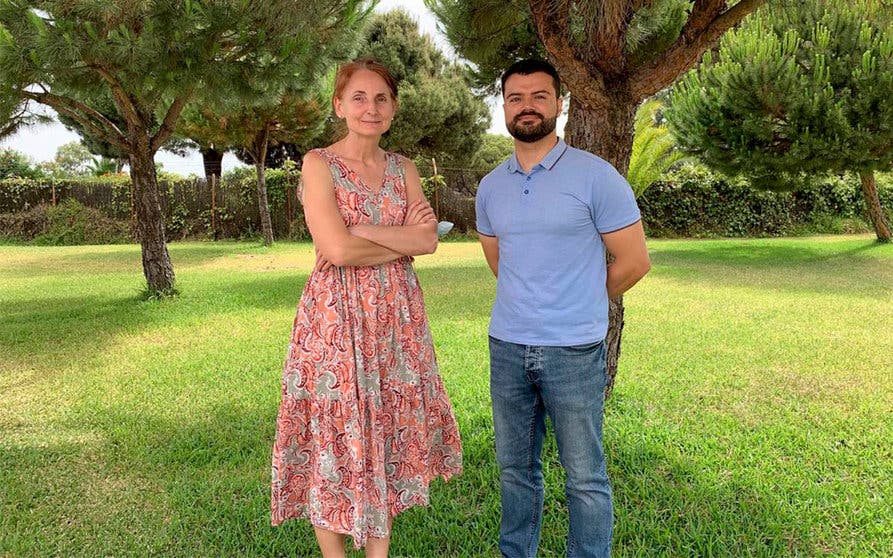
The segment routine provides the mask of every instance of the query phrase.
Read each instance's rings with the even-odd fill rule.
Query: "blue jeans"
[[[607,474],[602,440],[604,396],[606,373],[604,342],[572,347],[527,346],[502,341],[491,337],[489,341],[491,369],[490,386],[500,479],[502,511],[499,545],[502,555],[509,558],[535,558],[539,541],[543,503],[542,447],[546,430],[545,419],[547,413],[553,425],[561,463],[566,473],[565,488],[569,510],[568,557],[606,557],[610,555],[613,524],[612,494]]]

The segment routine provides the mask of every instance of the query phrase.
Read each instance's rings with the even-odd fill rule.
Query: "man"
[[[566,478],[566,492],[569,512],[568,557],[609,557],[613,524],[612,500],[602,443],[602,421],[606,375],[604,339],[608,323],[608,297],[620,296],[646,274],[650,267],[640,215],[630,186],[610,164],[592,154],[570,147],[557,137],[555,127],[562,105],[558,72],[547,62],[526,59],[510,66],[501,78],[506,126],[515,140],[515,154],[481,181],[476,200],[477,228],[486,260],[497,279],[497,291],[489,328],[491,371],[490,385],[500,478],[502,509],[499,545],[503,557],[535,557],[538,548],[543,500],[542,451],[546,413],[551,420]],[[605,249],[615,256],[612,265],[606,266]]]

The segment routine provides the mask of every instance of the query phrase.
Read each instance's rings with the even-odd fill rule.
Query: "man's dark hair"
[[[514,74],[527,75],[539,72],[545,73],[551,76],[556,93],[556,97],[560,96],[561,87],[559,74],[553,65],[546,61],[537,59],[525,59],[513,63],[503,74],[501,78],[501,86],[503,97],[505,94],[505,84],[508,78]]]

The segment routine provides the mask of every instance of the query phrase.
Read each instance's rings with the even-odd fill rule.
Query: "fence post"
[[[285,208],[286,212],[286,217],[288,225],[288,239],[292,240],[293,230],[292,208],[291,199],[291,182],[290,177],[287,177],[286,180],[285,196],[286,206]]]
[[[436,159],[432,157],[433,176],[433,180],[432,180],[434,187],[433,195],[434,199],[434,205],[435,215],[438,219],[440,217],[438,192],[439,188],[439,182],[437,178],[438,172],[437,173]]]
[[[211,174],[210,179],[211,208],[211,226],[212,238],[216,241],[218,237],[217,235],[216,222],[216,188],[217,174]]]
[[[137,230],[136,224],[135,207],[135,188],[134,183],[132,177],[129,182],[130,190],[130,217],[131,229],[132,231]]]

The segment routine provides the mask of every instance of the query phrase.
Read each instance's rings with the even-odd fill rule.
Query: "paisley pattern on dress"
[[[364,546],[368,537],[383,538],[389,536],[389,518],[412,506],[429,504],[428,483],[437,476],[446,480],[462,471],[461,443],[454,415],[440,376],[421,290],[409,256],[379,266],[333,267],[324,272],[313,271],[301,295],[286,357],[272,461],[271,517],[273,526],[293,518],[308,518],[313,525],[352,536],[356,547]],[[402,157],[388,152],[384,179],[378,191],[372,190],[336,155],[321,148],[315,151],[330,164],[338,208],[347,227],[359,223],[402,225],[407,206]]]

